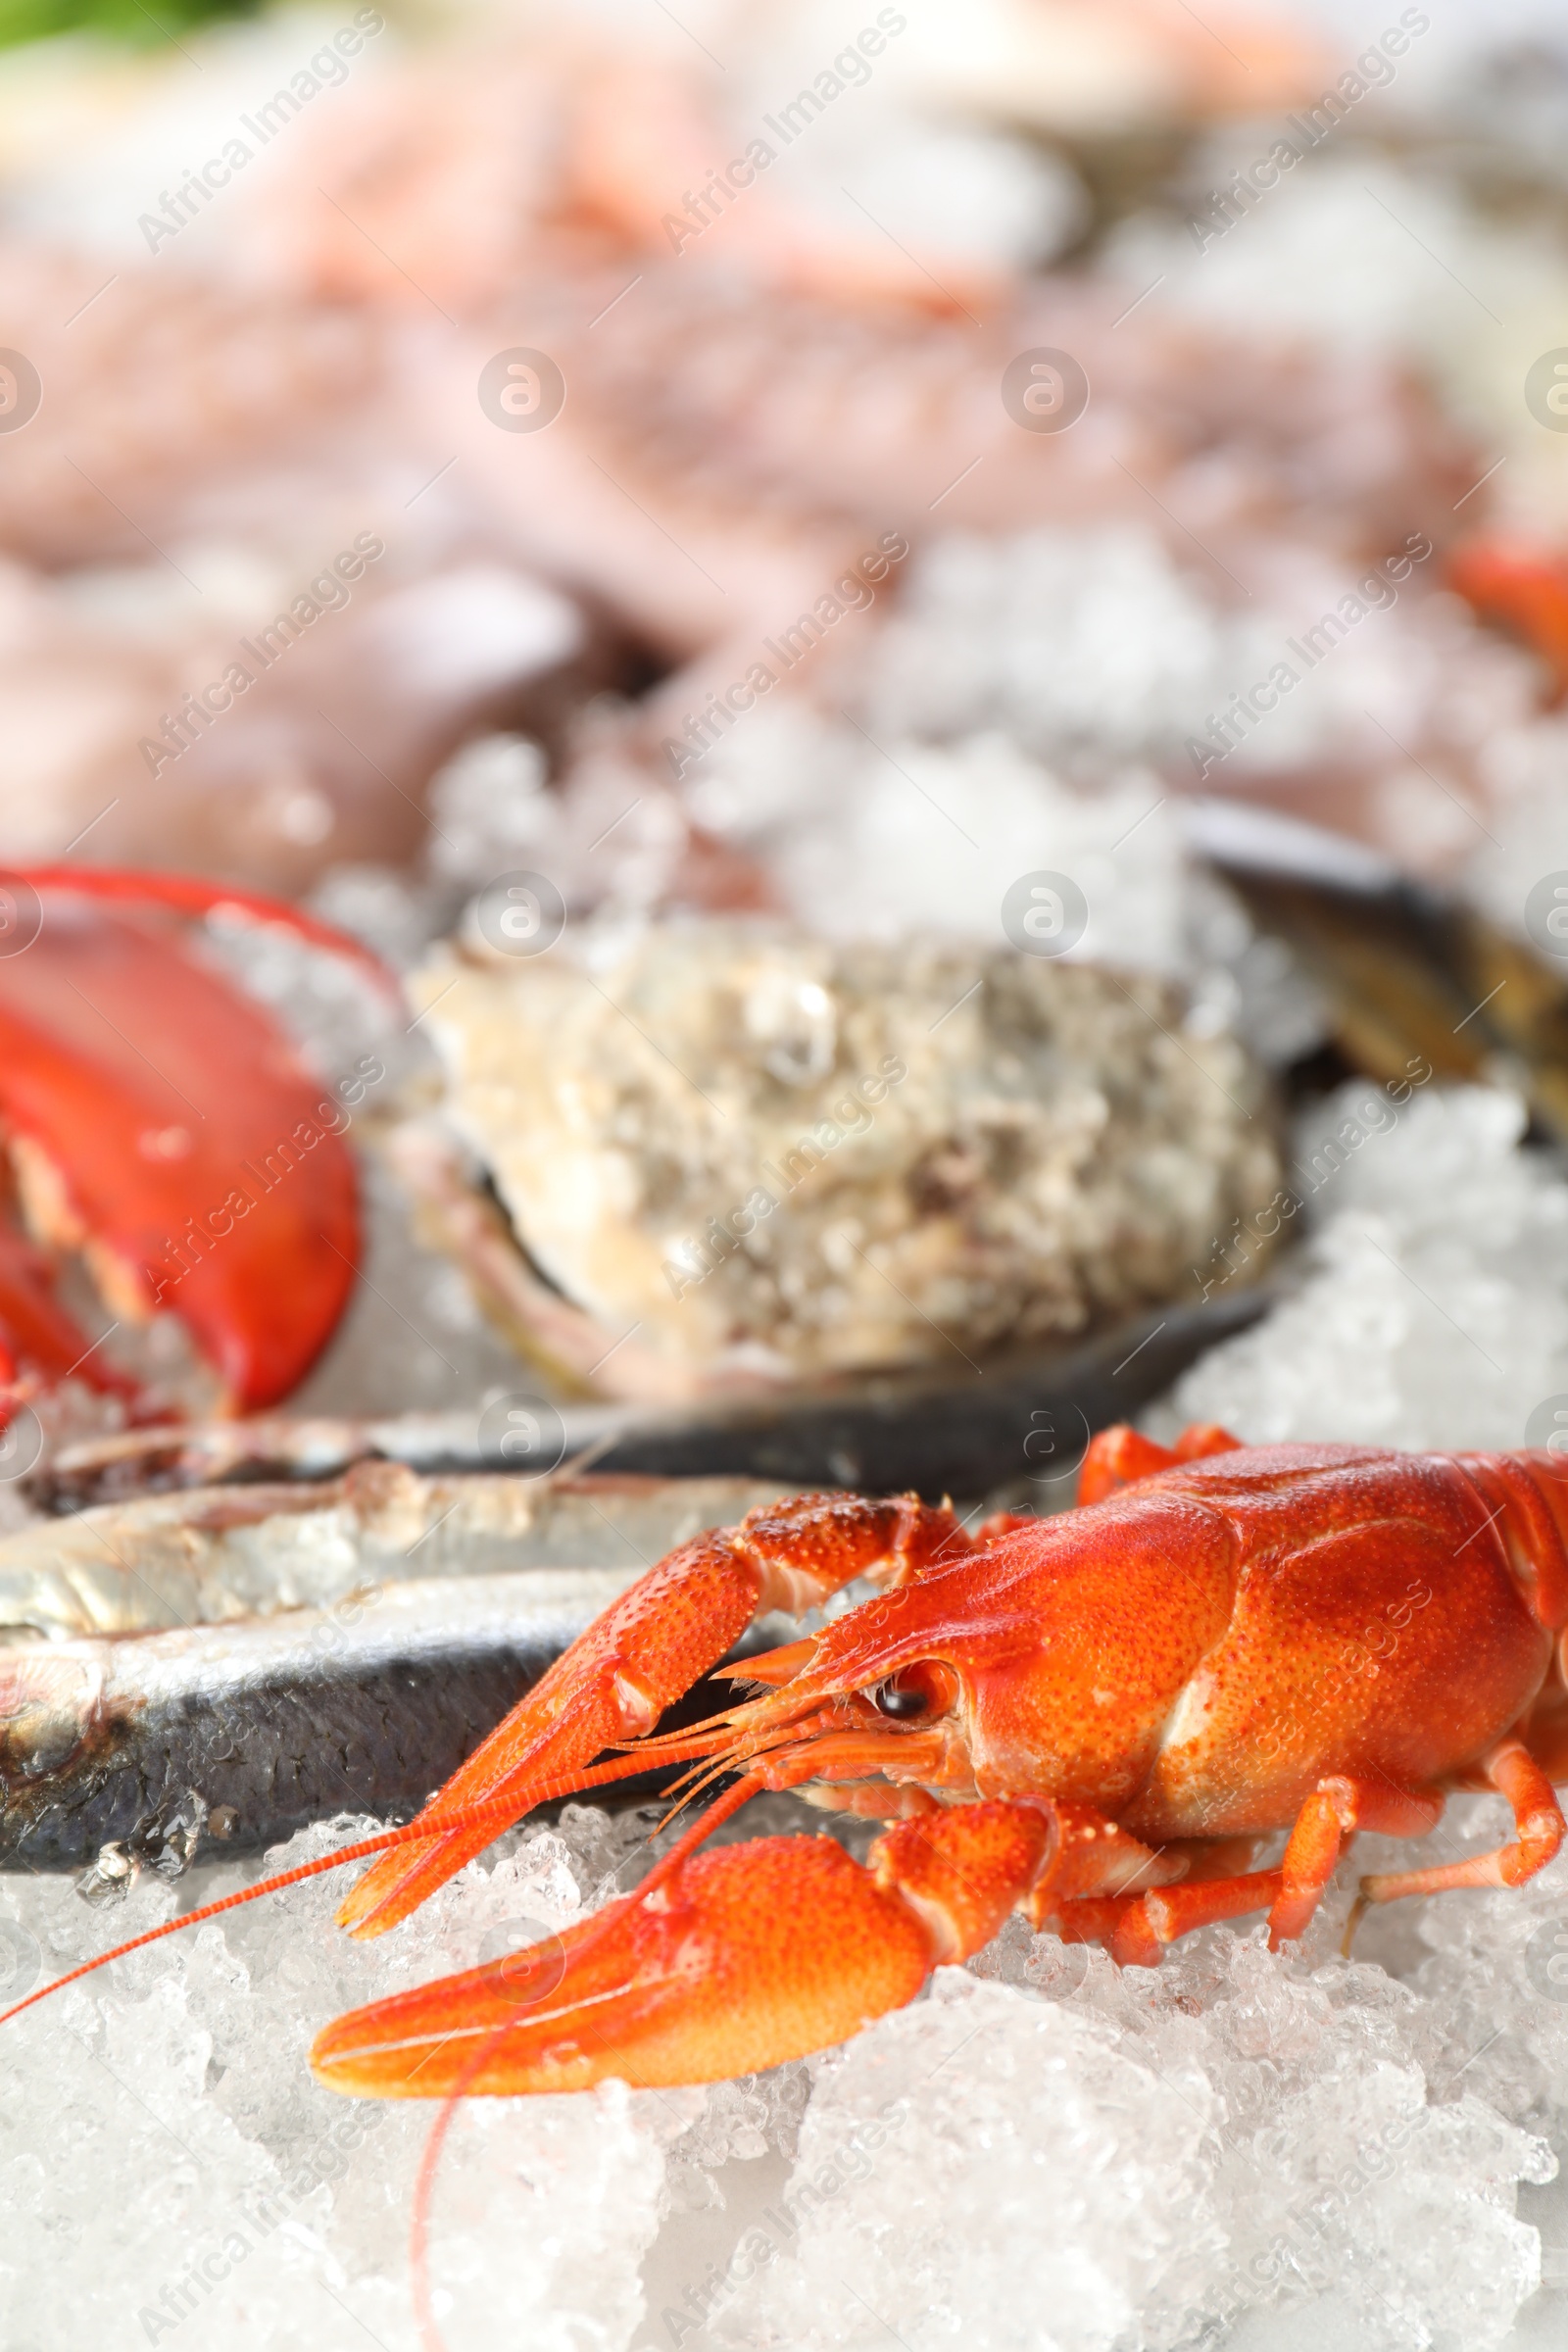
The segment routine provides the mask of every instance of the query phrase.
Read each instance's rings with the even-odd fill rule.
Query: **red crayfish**
[[[1348,1446],[1242,1447],[1222,1430],[1200,1428],[1166,1449],[1125,1428],[1102,1433],[1089,1449],[1077,1508],[1050,1519],[996,1518],[969,1536],[947,1505],[826,1494],[765,1508],[681,1546],[629,1589],[553,1666],[415,1821],[155,1930],[139,1943],[342,1862],[380,1852],[337,1915],[359,1936],[392,1928],[508,1824],[544,1799],[603,1785],[662,1760],[734,1782],[629,1893],[551,1941],[354,2011],[318,2034],[312,2064],[324,2083],[366,2096],[566,2091],[617,2077],[652,2085],[724,2079],[828,2046],[915,1996],[935,1965],[965,1959],[994,1936],[1010,1911],[1141,1965],[1193,1928],[1267,1909],[1272,1943],[1300,1935],[1355,1831],[1427,1832],[1454,1789],[1498,1789],[1514,1810],[1513,1840],[1484,1854],[1363,1880],[1361,1903],[1458,1887],[1519,1885],[1553,1857],[1565,1831],[1552,1781],[1568,1777],[1568,1699],[1559,1636],[1568,1620],[1568,1484],[1551,1453],[1405,1454]],[[659,1734],[658,1720],[764,1610],[807,1611],[859,1576],[884,1590],[812,1635],[728,1671],[761,1692],[689,1730]],[[696,1853],[716,1825],[758,1791],[809,1786],[816,1802],[893,1821],[862,1868],[829,1838],[779,1837]],[[1257,1840],[1289,1830],[1277,1866],[1250,1868]]]

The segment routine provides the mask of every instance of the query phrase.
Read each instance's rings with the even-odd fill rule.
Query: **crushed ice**
[[[1519,1893],[1449,1899],[1383,1918],[1380,1958],[1337,1959],[1347,1888],[1298,1951],[1271,1958],[1257,1930],[1194,1937],[1147,1975],[1013,1924],[970,1969],[940,1971],[928,1997],[814,2061],[708,2089],[466,2103],[446,2145],[432,2212],[434,2305],[452,2352],[678,2346],[867,2352],[893,2335],[915,2352],[958,2342],[1012,2352],[1176,2352],[1189,2344],[1287,2352],[1305,2324],[1342,2352],[1494,2352],[1543,2278],[1539,2231],[1515,2210],[1520,2184],[1541,2208],[1568,2132],[1568,1862]],[[416,2352],[406,2241],[413,2184],[433,2108],[342,2101],[311,2082],[304,2055],[317,2026],[344,2007],[551,1934],[647,1866],[647,1819],[570,1806],[558,1828],[514,1837],[501,1860],[472,1867],[389,1939],[357,1946],[330,1930],[334,1884],[317,1880],[149,1950],[8,2027],[0,2334],[14,2352],[83,2352],[179,2340],[239,2351],[373,2338],[387,2352]],[[144,1880],[110,1921],[83,1907],[63,1880],[10,1880],[0,1889],[0,1963],[10,1995],[172,1909],[171,1890]],[[1496,1835],[1495,1806],[1475,1798],[1444,1834],[1466,1843]],[[361,1828],[343,1821],[306,1833],[268,1862],[304,1860]]]
[[[1299,1284],[1262,1325],[1212,1349],[1187,1374],[1149,1426],[1163,1435],[1197,1419],[1233,1426],[1250,1444],[1327,1440],[1412,1447],[1519,1446],[1549,1442],[1553,1399],[1568,1406],[1568,1188],[1555,1155],[1519,1149],[1527,1113],[1515,1095],[1482,1087],[1444,1089],[1412,1079],[1403,1091],[1353,1081],[1301,1119],[1273,1231],[1309,1227]],[[1247,1232],[1227,1237],[1194,1281],[1212,1296],[1255,1265],[1263,1243]]]
[[[989,1951],[841,2049],[744,2082],[655,2094],[612,2084],[583,2097],[466,2103],[444,2151],[431,2217],[434,2303],[451,2352],[538,2344],[551,2352],[870,2352],[893,2336],[913,2352],[959,2343],[1006,2352],[1494,2352],[1560,2342],[1568,2323],[1568,2191],[1555,2176],[1568,2140],[1568,1856],[1524,1889],[1396,1906],[1365,1921],[1352,1964],[1337,1953],[1350,1892],[1346,1873],[1300,1947],[1270,1957],[1258,1928],[1207,1932],[1145,1974],[1011,1924]],[[7,2028],[0,2337],[13,2352],[107,2352],[173,2341],[243,2351],[374,2339],[387,2352],[416,2352],[406,2239],[428,2106],[345,2102],[314,2085],[304,2061],[314,2031],[341,2009],[555,1932],[647,1867],[650,1817],[570,1806],[555,1828],[513,1834],[389,1938],[358,1946],[330,1928],[337,1884],[317,1880],[139,1954]],[[1262,1324],[1208,1354],[1152,1422],[1218,1417],[1251,1440],[1345,1434],[1405,1445],[1520,1444],[1539,1407],[1568,1388],[1568,1189],[1555,1158],[1522,1148],[1523,1111],[1506,1093],[1424,1085],[1397,1100],[1362,1082],[1327,1102],[1299,1130],[1292,1178],[1308,1237],[1292,1289]],[[110,1940],[241,1880],[231,1865],[168,1887],[144,1879],[108,1918],[52,1878],[0,1882],[0,1991],[12,1998]],[[1496,1841],[1496,1800],[1463,1798],[1437,1834],[1446,1853]],[[326,1850],[358,1826],[338,1822],[296,1838],[273,1865]],[[1397,1867],[1394,1841],[1370,1839],[1356,1866]]]

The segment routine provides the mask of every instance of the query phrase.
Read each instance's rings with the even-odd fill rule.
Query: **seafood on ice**
[[[0,253],[9,329],[48,395],[0,452],[10,601],[35,650],[0,680],[51,793],[0,799],[0,855],[51,858],[94,822],[86,856],[144,860],[175,836],[193,865],[287,891],[368,857],[408,865],[431,770],[476,725],[521,726],[572,769],[562,706],[614,685],[638,701],[651,666],[699,664],[640,712],[657,741],[675,703],[698,710],[890,532],[918,549],[940,531],[1117,519],[1145,526],[1223,587],[1281,538],[1354,566],[1417,528],[1439,533],[1473,475],[1469,445],[1401,366],[1174,317],[1092,266],[1032,281],[1027,267],[1076,234],[1073,169],[1015,139],[927,120],[932,87],[954,83],[953,24],[875,34],[878,77],[839,105],[882,107],[846,135],[820,99],[776,171],[673,242],[664,220],[672,188],[705,186],[731,136],[725,114],[779,22],[729,24],[738,73],[721,78],[656,41],[628,55],[581,22],[396,54],[389,27],[369,33],[331,113],[289,123],[291,158],[115,258],[79,246],[101,133],[27,196]],[[1240,15],[1220,47],[1176,6],[996,11],[982,80],[1016,51],[1038,115],[1044,86],[1101,127],[1108,90],[1136,85],[1135,123],[1304,92],[1316,65],[1298,39]],[[1071,431],[1038,434],[1004,405],[1008,371],[1041,347],[1068,350],[1094,393]],[[564,396],[542,431],[501,430],[481,396],[486,370],[520,342],[543,349]],[[925,237],[873,188],[858,212],[826,162],[843,135],[869,143],[937,232]],[[282,615],[302,637],[210,726],[200,702]],[[343,612],[337,586],[313,612],[313,585],[366,536],[385,549]]]
[[[690,1767],[684,1798],[730,1780],[638,1887],[560,1936],[370,2004],[322,2028],[311,2053],[319,2080],[351,2095],[432,2098],[584,2090],[614,2077],[672,2087],[750,2073],[837,2044],[916,1996],[936,1967],[979,1953],[1017,1907],[1069,1941],[1103,1942],[1122,1966],[1150,1966],[1190,1930],[1266,1909],[1273,1948],[1308,1928],[1347,1844],[1360,1829],[1416,1838],[1437,1827],[1450,1792],[1489,1788],[1507,1799],[1513,1833],[1489,1851],[1362,1879],[1356,1911],[1411,1895],[1521,1886],[1554,1860],[1566,1827],[1552,1783],[1568,1775],[1568,1693],[1557,1652],[1568,1614],[1568,1489],[1549,1451],[1408,1455],[1361,1446],[1243,1446],[1220,1427],[1196,1425],[1167,1448],[1125,1427],[1102,1433],[1085,1460],[1081,1507],[1049,1520],[1000,1513],[970,1535],[947,1505],[827,1494],[767,1504],[674,1550],[608,1606],[408,1827],[356,1842],[128,1940],[123,1952],[345,1863],[376,1856],[338,1908],[338,1925],[365,1938],[398,1926],[507,1826],[546,1797],[625,1781],[652,1760]],[[880,1591],[805,1637],[725,1670],[759,1693],[683,1728],[659,1729],[666,1710],[769,1608],[799,1615],[868,1575]],[[826,1807],[891,1822],[862,1867],[832,1839],[784,1837],[697,1851],[757,1794],[806,1788]],[[1250,1868],[1259,1838],[1290,1830],[1278,1866]]]

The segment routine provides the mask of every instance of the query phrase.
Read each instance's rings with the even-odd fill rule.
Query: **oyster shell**
[[[1152,976],[954,946],[836,944],[756,923],[712,921],[574,934],[548,954],[514,960],[466,942],[442,949],[414,979],[413,993],[447,1071],[446,1116],[488,1174],[532,1267],[511,1302],[547,1353],[607,1393],[670,1396],[888,1368],[967,1362],[1072,1332],[1183,1291],[1235,1222],[1269,1201],[1280,1174],[1263,1079],[1234,1038],[1185,1027],[1185,993]]]

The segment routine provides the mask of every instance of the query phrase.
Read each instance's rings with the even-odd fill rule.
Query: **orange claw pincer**
[[[360,2009],[320,2032],[312,2058],[320,2080],[351,2094],[451,2096],[582,2088],[611,2078],[669,2085],[752,2071],[831,2043],[912,1997],[934,1966],[974,1953],[1013,1910],[1071,1940],[1103,1942],[1122,1964],[1150,1964],[1191,1929],[1265,1911],[1274,1947],[1305,1930],[1358,1831],[1420,1836],[1456,1789],[1496,1789],[1513,1809],[1514,1836],[1489,1852],[1362,1880],[1358,1905],[1460,1887],[1516,1886],[1549,1862],[1565,1833],[1553,1782],[1568,1779],[1568,1480],[1548,1452],[1406,1454],[1344,1445],[1246,1447],[1207,1428],[1170,1448],[1113,1430],[1094,1441],[1083,1483],[1100,1499],[1046,1520],[997,1519],[968,1535],[946,1506],[830,1494],[768,1507],[675,1551],[604,1612],[415,1821],[149,1933],[153,1937],[338,1863],[378,1854],[339,1916],[362,1936],[393,1925],[509,1822],[539,1802],[662,1763],[692,1767],[689,1788],[727,1784],[638,1888],[542,1946]],[[764,1609],[808,1610],[858,1576],[882,1588],[812,1634],[727,1671],[758,1692],[684,1731],[657,1732],[657,1718]],[[892,1822],[861,1867],[828,1839],[776,1838],[698,1850],[759,1789],[805,1788],[814,1803]],[[1258,1869],[1256,1847],[1274,1835],[1284,1850]]]
[[[135,1398],[135,1387],[76,1326],[52,1290],[58,1253],[78,1250],[112,1317],[140,1323],[162,1304],[177,1312],[218,1377],[224,1409],[250,1410],[282,1398],[303,1377],[334,1327],[354,1282],[360,1243],[355,1168],[342,1137],[348,1115],[310,1076],[273,1018],[186,947],[183,920],[230,905],[368,963],[366,951],[288,906],[187,877],[56,867],[0,874],[0,1422],[24,1398],[73,1375]]]
[[[897,1826],[876,1841],[864,1869],[827,1838],[774,1837],[700,1855],[549,1943],[352,2012],[317,2036],[311,2063],[319,2080],[349,2093],[385,2096],[566,2091],[589,2087],[612,2075],[646,2086],[727,2080],[833,2045],[915,1996],[936,1964],[961,1960],[989,1943],[1019,1897],[1049,1870],[1057,1844],[1053,1807],[998,1802],[963,1806]]]

